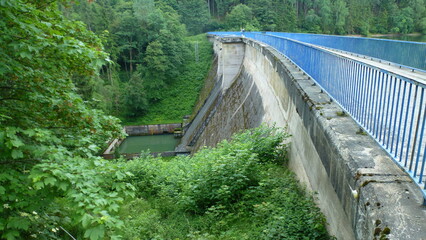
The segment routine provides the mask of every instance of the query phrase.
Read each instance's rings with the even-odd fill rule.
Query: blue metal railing
[[[228,37],[237,36],[241,37],[242,36],[242,32],[208,32],[207,34],[215,35],[223,37]]]
[[[349,114],[388,152],[395,162],[399,164],[423,190],[423,193],[426,199],[426,177],[424,172],[426,165],[426,99],[425,94],[426,84],[418,81],[401,76],[353,59],[343,57],[330,51],[308,44],[287,38],[257,33],[244,33],[244,36],[264,43],[269,45],[285,55],[302,69]],[[222,34],[212,33],[222,36]]]
[[[426,72],[426,43],[394,40],[369,38],[358,37],[340,36],[315,34],[267,32],[266,34],[284,37],[304,42],[326,47],[345,51],[372,57],[395,63],[404,66]]]

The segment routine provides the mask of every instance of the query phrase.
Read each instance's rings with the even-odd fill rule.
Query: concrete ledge
[[[129,126],[125,126],[125,132],[130,136],[153,135],[168,133],[174,133],[175,128],[182,128],[182,124],[180,123],[176,123],[174,124],[163,124],[145,125]]]

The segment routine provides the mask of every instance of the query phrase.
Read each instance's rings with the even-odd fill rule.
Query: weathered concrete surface
[[[221,39],[217,41],[214,41],[213,47],[218,57],[217,69],[212,69],[216,71],[217,81],[210,94],[190,124],[185,130],[185,133],[179,145],[176,149],[176,151],[181,152],[192,151],[195,145],[196,150],[204,140],[198,141],[201,135],[205,133],[205,129],[214,116],[217,116],[216,113],[223,100],[224,92],[232,85],[236,78],[240,73],[242,66],[244,55],[245,45],[241,38],[230,38],[226,39]],[[219,114],[217,115],[223,114],[223,109],[219,109]],[[214,140],[213,136],[210,140]],[[229,99],[225,102],[229,102]],[[207,139],[204,136],[203,139]]]
[[[259,90],[254,82],[248,74],[242,69],[240,77],[235,80],[223,96],[220,103],[215,110],[215,113],[210,116],[209,122],[201,133],[198,140],[194,145],[194,150],[204,146],[214,146],[223,139],[229,139],[232,135],[234,133],[242,129],[257,127],[261,124],[264,111]]]
[[[243,65],[234,79],[230,80],[229,89],[223,92],[222,102],[216,102],[214,114],[210,114],[208,124],[205,125],[194,146],[198,148],[205,145],[211,146],[241,129],[258,126],[261,122],[286,127],[293,136],[290,154],[290,167],[294,170],[301,181],[311,190],[318,193],[318,204],[328,219],[330,233],[341,239],[426,239],[426,211],[422,203],[422,195],[415,184],[409,178],[388,156],[371,137],[360,134],[358,125],[349,117],[341,114],[342,109],[336,104],[296,67],[291,62],[271,48],[243,38],[245,44]],[[242,40],[228,39],[227,45],[234,41],[240,46]],[[220,45],[215,43],[216,54],[220,54]],[[237,52],[239,60],[243,52]]]
[[[241,38],[223,38],[215,42],[214,47],[215,51],[219,53],[218,56],[218,76],[221,76],[222,80],[222,92],[226,91],[230,86],[235,78],[239,73],[241,68],[244,56],[245,44],[243,43]]]
[[[129,136],[148,135],[152,135],[168,133],[174,133],[175,128],[182,128],[182,124],[180,123],[176,123],[174,124],[163,124],[145,125],[129,126],[125,126],[125,131]]]

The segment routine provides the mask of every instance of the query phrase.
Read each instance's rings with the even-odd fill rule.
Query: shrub
[[[325,219],[312,200],[294,179],[294,175],[283,166],[288,146],[287,141],[289,135],[279,129],[263,126],[249,130],[234,135],[230,141],[223,140],[216,148],[205,148],[191,156],[179,157],[169,160],[147,156],[128,162],[126,170],[134,174],[129,180],[134,185],[145,206],[148,201],[151,208],[138,210],[137,206],[126,209],[133,218],[127,218],[129,232],[128,236],[147,236],[151,239],[326,239],[330,238],[327,232]]]

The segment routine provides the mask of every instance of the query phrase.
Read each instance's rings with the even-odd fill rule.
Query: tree
[[[421,19],[419,24],[419,28],[423,34],[426,34],[426,17],[425,17]]]
[[[332,13],[332,5],[330,1],[331,0],[319,0],[314,3],[317,5],[313,6],[317,9],[318,15],[320,17],[321,21],[321,25],[323,33],[331,33],[332,31],[333,26]]]
[[[138,54],[139,56],[139,47],[142,43],[137,40],[142,39],[137,20],[133,12],[133,7],[134,5],[130,2],[126,2],[119,6],[119,10],[117,23],[114,27],[114,33],[117,37],[118,48],[119,56],[118,62],[124,65],[124,68],[131,74],[135,66],[139,61]]]
[[[226,24],[229,30],[236,30],[238,31],[242,29],[246,29],[247,31],[247,27],[251,24],[253,20],[253,16],[252,9],[246,5],[242,4],[239,4],[233,8],[231,12],[227,15],[226,20]]]
[[[152,41],[148,46],[146,52],[146,56],[144,59],[144,77],[146,80],[145,86],[148,92],[147,96],[150,101],[156,101],[160,100],[166,85],[167,59],[166,55],[163,51],[163,45],[158,41]]]
[[[321,28],[320,26],[321,20],[319,16],[317,15],[313,9],[309,10],[304,20],[304,27],[308,32],[315,33],[319,33],[321,32]]]
[[[137,71],[133,72],[132,76],[127,84],[125,88],[124,99],[125,104],[127,108],[126,111],[128,115],[133,116],[139,116],[146,112],[148,108],[148,100],[143,79],[142,80],[142,75],[140,66],[139,64]]]
[[[344,0],[335,0],[335,1],[333,5],[333,10],[334,30],[335,28],[334,32],[338,34],[345,34],[345,32],[346,32],[344,28],[346,24],[346,19],[349,14],[346,4]]]
[[[185,0],[180,2],[178,7],[179,13],[182,17],[182,23],[185,24],[187,29],[189,33],[194,35],[202,33],[205,27],[208,23],[210,19],[210,14],[208,10],[208,6],[204,0]]]
[[[90,107],[76,92],[72,79],[78,75],[88,79],[96,77],[100,68],[109,58],[103,51],[101,41],[81,23],[67,20],[62,17],[54,0],[17,0],[15,1],[0,1],[0,49],[0,55],[3,60],[0,66],[0,204],[0,237],[8,239],[57,239],[62,238],[66,233],[60,229],[67,229],[83,238],[100,239],[106,236],[114,237],[123,223],[114,215],[118,210],[120,201],[126,196],[132,195],[132,186],[119,181],[126,173],[121,172],[119,165],[107,162],[95,156],[108,139],[121,136],[120,126],[118,120]]]
[[[296,3],[299,1],[290,0],[286,0],[284,1],[275,1],[277,2],[273,5],[276,5],[275,9],[277,17],[277,31],[293,32],[297,31],[299,22],[297,16],[297,7]]]
[[[392,27],[390,31],[394,33],[401,33],[405,34],[411,32],[414,28],[414,23],[413,16],[414,12],[412,8],[410,7],[406,7],[400,10],[397,14],[396,14],[391,17],[392,24]]]
[[[214,0],[215,2],[216,10],[216,14],[214,14],[220,18],[222,18],[224,17],[231,12],[231,9],[235,6],[241,2],[238,0]]]
[[[368,35],[370,31],[370,26],[371,26],[370,22],[372,18],[372,13],[371,9],[372,5],[370,0],[347,0],[348,5],[349,13],[348,17],[346,21],[346,32],[352,34],[357,34]]]
[[[409,2],[409,6],[411,6],[414,12],[413,15],[415,26],[415,30],[422,32],[422,20],[425,16],[426,18],[426,1],[422,0],[412,0]]]
[[[259,23],[261,29],[264,30],[269,31],[273,31],[276,29],[277,25],[277,15],[275,11],[273,6],[273,2],[270,0],[258,0],[256,1],[249,1],[248,7],[249,6],[252,10],[252,14],[255,16]]]

